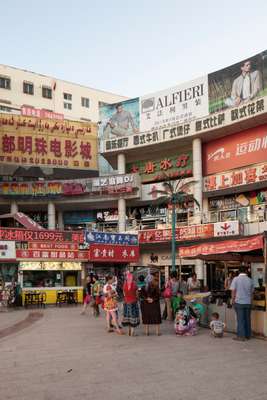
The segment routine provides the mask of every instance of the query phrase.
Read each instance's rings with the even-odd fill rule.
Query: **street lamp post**
[[[176,271],[176,205],[175,196],[173,193],[172,200],[172,244],[171,248],[172,256],[172,269],[171,267],[172,272]]]

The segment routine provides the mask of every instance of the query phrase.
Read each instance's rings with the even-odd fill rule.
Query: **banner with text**
[[[123,263],[138,262],[139,258],[139,246],[123,246],[119,245],[97,244],[91,244],[89,249],[90,255],[89,260],[97,262],[118,262]]]
[[[263,182],[267,182],[267,162],[262,164],[252,165],[246,168],[241,169],[237,169],[232,171],[219,174],[211,175],[204,177],[203,184],[203,192],[210,192],[220,190],[229,189],[235,187]]]
[[[142,183],[156,182],[166,180],[166,177],[169,177],[170,179],[181,178],[192,176],[192,152],[188,150],[188,152],[168,157],[164,157],[155,160],[153,159],[145,161],[138,161],[126,165],[127,172],[138,173],[140,174]]]
[[[249,165],[267,161],[267,125],[263,125],[258,127],[253,128],[209,142],[203,145],[203,174],[207,175],[215,173],[222,172]]]
[[[68,121],[62,121],[47,119],[40,119],[32,117],[22,117],[14,115],[10,115],[0,114],[0,163],[9,164],[40,166],[55,168],[88,169],[98,170],[97,159],[97,143],[96,124]]]
[[[86,231],[85,234],[85,241],[88,243],[92,243],[111,244],[128,246],[131,245],[138,245],[138,235],[130,234],[110,233],[91,231]]]
[[[140,132],[150,131],[162,127],[166,127],[175,124],[179,124],[199,118],[208,115],[208,77],[206,76],[200,78],[151,94],[144,96],[140,98]]]
[[[100,152],[103,153],[115,152],[117,153],[123,150],[139,148],[168,142],[175,141],[203,133],[212,131],[233,125],[235,123],[245,122],[247,120],[265,114],[267,109],[267,95],[264,98],[252,100],[248,103],[242,104],[238,107],[231,108],[196,120],[187,122],[180,124],[174,124],[171,126],[154,129],[148,132],[142,132],[138,134],[134,134],[129,136],[119,137],[114,137],[111,139],[103,140],[100,144]]]

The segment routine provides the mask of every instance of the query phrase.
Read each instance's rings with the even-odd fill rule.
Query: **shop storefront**
[[[265,189],[260,189],[241,193],[221,196],[217,196],[213,198],[208,198],[208,204],[209,218],[211,222],[224,222],[228,220],[238,220],[243,223],[258,222],[262,222],[267,220],[267,188],[263,188]]]
[[[264,235],[256,235],[237,239],[214,241],[196,244],[189,246],[183,246],[179,248],[179,256],[184,259],[190,260],[197,258],[202,259],[206,265],[208,289],[211,291],[210,302],[208,309],[208,320],[210,320],[212,312],[218,312],[221,318],[225,321],[228,331],[235,332],[236,326],[235,313],[231,303],[231,292],[227,283],[227,277],[230,282],[232,278],[238,274],[240,266],[245,266],[254,283],[254,291],[252,317],[252,327],[254,334],[262,336],[267,336],[266,290],[266,239]]]
[[[78,302],[82,302],[83,294],[83,289],[81,284],[82,274],[82,263],[73,261],[29,261],[20,261],[19,266],[19,277],[22,288],[23,302],[25,298],[25,293],[40,291],[45,293],[46,300],[46,304],[55,304],[57,301],[57,293],[60,291],[68,291],[73,290],[77,291]]]
[[[141,268],[146,268],[151,267],[158,270],[160,273],[162,286],[168,278],[171,270],[172,260],[170,246],[162,245],[161,244],[160,248],[153,246],[154,247],[142,246],[140,254],[140,259],[138,265],[134,268],[137,270]],[[176,268],[181,274],[184,280],[187,280],[190,275],[195,271],[195,261],[191,260],[181,259],[179,256],[178,251],[176,254]]]
[[[211,222],[231,220],[238,220],[244,223],[262,222],[266,221],[267,189],[267,146],[266,125],[262,125],[255,128],[251,128],[204,144],[202,155],[203,160],[204,186],[203,188],[204,196],[208,198],[208,217]]]

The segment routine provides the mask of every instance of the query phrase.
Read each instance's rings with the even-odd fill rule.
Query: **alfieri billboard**
[[[197,119],[207,116],[213,113],[223,111],[230,108],[238,107],[254,100],[267,94],[267,51],[258,54],[226,68],[194,80],[162,91],[110,105],[104,104],[100,104],[100,123],[99,133],[100,139],[113,139],[135,135],[157,129],[185,123]]]

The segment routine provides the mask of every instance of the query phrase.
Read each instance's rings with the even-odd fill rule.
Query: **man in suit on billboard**
[[[225,104],[230,107],[239,106],[244,102],[249,101],[256,97],[262,88],[262,84],[260,72],[257,70],[251,72],[251,60],[247,60],[241,64],[241,75],[236,78],[233,83],[232,88],[231,97],[226,99]]]

